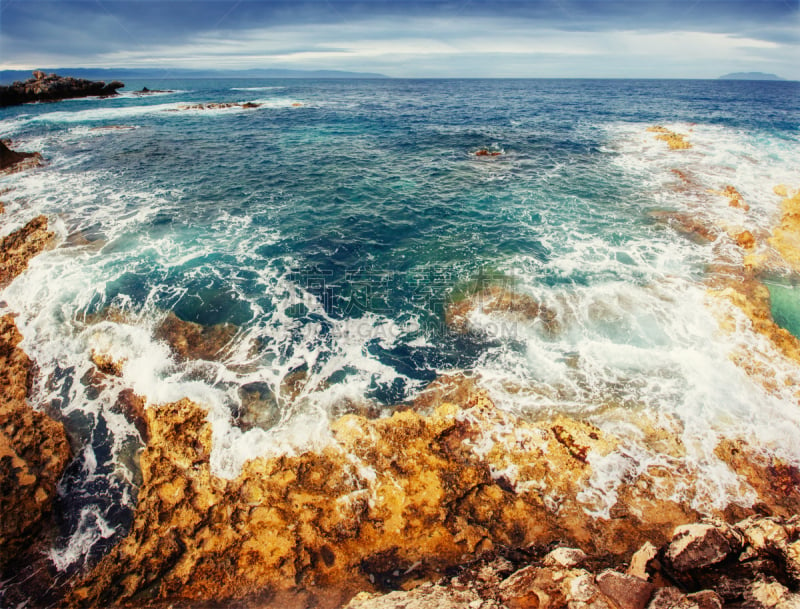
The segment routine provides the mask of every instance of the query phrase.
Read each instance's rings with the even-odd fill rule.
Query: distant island
[[[773,81],[780,81],[784,79],[774,74],[759,72],[738,72],[734,73],[730,73],[719,77],[720,80],[760,80],[764,81],[768,80]]]
[[[284,78],[301,79],[338,79],[343,78],[384,79],[389,77],[376,73],[340,71],[336,70],[253,69],[243,70],[200,70],[160,68],[156,69],[148,68],[44,68],[40,70],[46,73],[68,74],[74,77],[95,80],[156,79],[234,78],[280,79]],[[26,78],[30,75],[31,70],[1,70],[0,75],[0,83],[9,83]]]

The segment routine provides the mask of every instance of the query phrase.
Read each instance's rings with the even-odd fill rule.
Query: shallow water
[[[660,458],[643,440],[636,421],[648,417],[676,430],[687,448],[686,462],[698,470],[696,506],[723,505],[739,491],[730,471],[712,453],[721,436],[755,437],[792,463],[800,462],[795,440],[800,428],[791,391],[772,395],[735,365],[729,355],[758,338],[721,332],[703,283],[709,266],[731,243],[696,244],[648,216],[652,210],[702,211],[753,231],[770,229],[778,217],[780,200],[771,187],[799,181],[797,82],[701,81],[199,81],[130,82],[128,88],[175,88],[175,93],[30,105],[0,111],[0,134],[22,150],[40,150],[50,162],[40,171],[4,178],[4,235],[40,212],[50,216],[61,246],[38,257],[1,296],[19,316],[25,348],[41,367],[35,400],[60,412],[81,448],[61,485],[64,535],[51,555],[63,569],[98,555],[125,531],[138,484],[134,455],[142,443],[134,427],[112,407],[125,386],[157,403],[188,396],[208,406],[214,426],[213,468],[219,475],[234,477],[248,458],[325,445],[331,418],[365,405],[388,413],[443,372],[477,373],[499,406],[532,419],[567,411],[627,438],[624,450],[600,464],[588,493],[598,514],[605,514],[625,473]],[[557,314],[557,333],[534,321],[510,322],[501,316],[473,314],[468,335],[450,331],[443,322],[446,303],[471,286],[499,283],[535,298]],[[235,323],[237,333],[214,361],[181,361],[155,333],[167,311],[198,324]],[[124,359],[123,378],[90,383],[92,350]],[[674,153],[644,130],[655,122],[688,134],[693,149]],[[705,191],[734,184],[752,208],[745,214]],[[260,102],[257,109],[175,110],[190,103]],[[257,409],[254,425],[239,425],[244,402]],[[701,186],[683,189],[673,170],[682,170]],[[503,152],[497,157],[476,157],[481,147]],[[89,324],[111,309],[125,313]]]

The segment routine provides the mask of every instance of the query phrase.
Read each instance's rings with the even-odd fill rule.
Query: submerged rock
[[[0,490],[0,575],[5,568],[15,571],[26,565],[14,563],[19,553],[30,548],[45,527],[47,515],[51,512],[57,484],[70,457],[70,448],[63,426],[42,412],[34,410],[26,400],[31,381],[32,362],[18,346],[22,338],[10,314],[0,318]]]
[[[156,331],[156,338],[165,341],[179,358],[184,360],[193,359],[213,360],[219,357],[220,353],[229,343],[238,330],[234,324],[225,323],[208,326],[183,320],[170,311],[158,327]]]
[[[55,234],[47,229],[48,222],[46,216],[40,215],[29,222],[23,227],[6,236],[0,243],[0,288],[4,287],[9,284],[12,280],[26,269],[30,259],[45,249],[51,246]]]
[[[24,152],[18,152],[10,149],[5,141],[0,140],[0,174],[11,173],[25,170],[40,165],[42,161],[41,153],[36,152],[32,153]]]
[[[100,96],[104,97],[116,95],[118,89],[124,87],[123,82],[115,81],[108,84],[102,81],[92,81],[67,77],[62,77],[55,74],[48,75],[40,71],[35,71],[32,78],[24,82],[20,81],[15,82],[11,85],[0,87],[0,107],[3,107],[38,101],[56,101],[66,99],[93,96]]]
[[[260,107],[262,104],[254,102],[213,102],[209,103],[185,104],[175,108],[171,108],[164,110],[168,112],[173,112],[191,110],[214,110],[235,108],[252,109]]]
[[[501,286],[490,286],[468,294],[463,298],[449,304],[445,311],[445,324],[452,330],[462,333],[469,331],[469,316],[474,312],[498,315],[512,322],[540,323],[549,332],[553,333],[558,331],[559,325],[555,311],[528,295],[515,292]]]

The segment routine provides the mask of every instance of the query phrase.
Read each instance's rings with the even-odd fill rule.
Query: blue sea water
[[[49,164],[35,172],[5,177],[3,235],[43,212],[58,232],[58,247],[32,261],[31,268],[1,294],[5,304],[18,312],[26,349],[41,366],[34,399],[64,419],[79,451],[61,485],[64,533],[51,554],[60,569],[97,557],[125,531],[139,481],[134,458],[142,443],[135,427],[113,406],[127,387],[154,403],[190,396],[208,406],[214,427],[213,467],[218,474],[233,477],[248,457],[314,448],[329,441],[328,423],[346,411],[392,411],[442,374],[475,374],[500,406],[532,419],[562,411],[587,418],[630,439],[622,456],[598,465],[586,505],[602,514],[627,470],[659,459],[634,428],[641,419],[676,430],[687,447],[686,462],[698,470],[697,506],[745,495],[712,452],[720,435],[756,435],[792,462],[800,460],[795,443],[800,428],[791,391],[772,395],[734,364],[731,354],[741,347],[761,355],[782,379],[793,374],[758,338],[721,331],[703,284],[714,261],[742,257],[724,237],[711,245],[690,241],[650,213],[664,210],[701,215],[760,234],[774,226],[781,201],[771,190],[778,183],[800,186],[800,84],[792,82],[577,80],[193,80],[130,83],[121,97],[29,105],[0,110],[0,137],[11,137],[17,149],[42,151]],[[539,320],[516,320],[475,312],[468,333],[458,332],[444,324],[447,304],[478,287],[497,283],[546,305],[560,322],[555,333]],[[213,361],[180,361],[158,337],[157,327],[168,312],[200,325],[235,324],[236,334]],[[123,377],[92,384],[92,351],[124,360]],[[688,134],[692,150],[672,152],[645,129],[658,123]],[[707,191],[734,184],[751,206],[745,214]],[[194,103],[258,102],[259,108],[184,109]],[[144,86],[175,91],[140,98],[130,92]],[[673,170],[691,176],[688,189]],[[484,147],[501,155],[476,156]]]

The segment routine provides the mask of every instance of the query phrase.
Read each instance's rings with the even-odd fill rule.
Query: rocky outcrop
[[[28,222],[25,226],[5,237],[0,244],[0,288],[5,287],[18,275],[27,268],[28,260],[50,246],[54,238],[54,233],[47,230],[47,218],[41,215]]]
[[[674,132],[660,125],[656,125],[648,128],[647,131],[657,133],[656,139],[661,140],[666,142],[671,150],[680,150],[689,149],[693,146],[686,140],[686,135]]]
[[[478,312],[486,315],[494,314],[511,322],[534,323],[541,324],[547,332],[554,333],[558,331],[559,325],[555,311],[528,295],[520,293],[499,285],[492,285],[487,287],[469,291],[461,297],[449,303],[445,310],[445,323],[450,330],[460,333],[466,332],[470,329],[469,318],[473,313]]]
[[[182,320],[170,311],[158,327],[155,334],[157,339],[165,341],[176,355],[182,360],[193,359],[214,360],[232,339],[238,330],[235,325],[228,323],[205,325]]]
[[[62,77],[55,74],[46,74],[40,71],[35,71],[32,78],[24,82],[20,81],[15,82],[11,85],[0,87],[0,107],[4,107],[33,102],[57,101],[65,99],[93,96],[99,96],[104,97],[116,95],[118,89],[124,87],[123,82],[115,81],[108,84],[102,81],[92,81],[67,77]]]
[[[0,490],[0,572],[6,567],[18,568],[22,565],[10,565],[21,550],[27,550],[39,534],[51,509],[57,483],[70,457],[70,449],[63,426],[42,412],[34,410],[26,400],[31,381],[32,362],[18,346],[22,338],[10,314],[0,318]]]
[[[167,112],[174,112],[192,110],[215,110],[235,108],[252,109],[260,107],[262,104],[254,102],[212,102],[210,103],[185,104],[175,108],[166,109]]]
[[[332,423],[333,438],[328,448],[315,452],[249,461],[232,481],[214,476],[210,464],[212,430],[202,407],[188,400],[145,408],[148,444],[141,456],[142,483],[131,533],[72,591],[67,604],[84,607],[178,597],[219,602],[256,595],[262,598],[296,589],[321,588],[336,596],[405,586],[437,577],[466,558],[503,548],[525,548],[563,540],[582,549],[551,556],[552,570],[583,563],[584,554],[624,560],[646,540],[662,546],[675,526],[696,521],[697,513],[677,503],[672,494],[677,473],[651,468],[627,482],[608,518],[589,516],[583,493],[593,472],[592,462],[616,449],[619,440],[586,423],[560,416],[538,424],[527,423],[496,408],[486,394],[467,381],[450,380],[448,388],[436,387],[419,403],[384,420],[348,415]],[[627,578],[609,574],[580,595],[587,602],[596,595],[618,595]],[[429,415],[418,412],[432,404]],[[763,497],[780,504],[781,498]],[[445,399],[457,395],[457,404]]]
[[[781,204],[781,212],[780,225],[776,227],[770,240],[770,244],[779,252],[782,257],[795,272],[800,273],[800,189],[792,192],[784,186],[776,188],[776,194],[785,197]]]
[[[10,149],[5,141],[0,140],[0,175],[22,171],[36,166],[42,163],[42,159],[41,154],[37,152],[32,153],[15,151]]]
[[[793,609],[800,607],[800,581],[796,569],[799,521],[751,517],[731,526],[717,522],[699,522],[676,530],[671,540],[661,548],[644,547],[640,550],[652,556],[639,576],[624,573],[624,564],[617,563],[608,569],[597,556],[565,564],[554,558],[555,553],[564,554],[574,550],[559,548],[542,557],[535,550],[526,552],[489,552],[477,560],[460,567],[454,575],[407,590],[381,594],[363,592],[352,599],[345,609],[562,609],[719,609],[723,607]],[[679,547],[677,565],[669,556]]]

